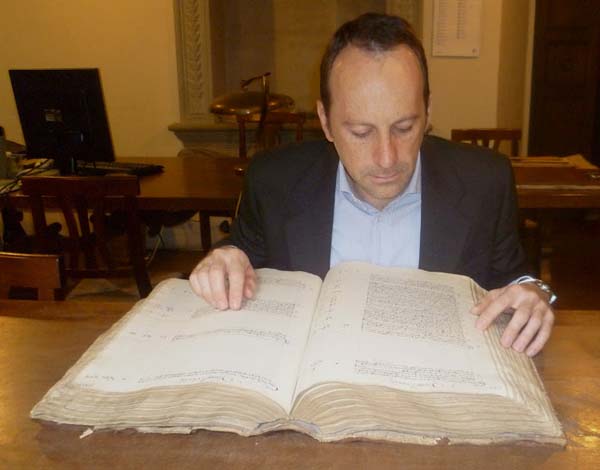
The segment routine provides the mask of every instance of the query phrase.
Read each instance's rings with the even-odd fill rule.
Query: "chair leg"
[[[133,267],[133,271],[140,297],[145,298],[152,291],[152,287],[145,262],[143,250],[142,239],[141,237],[129,237],[131,244],[130,243],[131,262]]]
[[[141,299],[144,298],[151,292],[152,287],[145,262],[144,255],[144,243],[140,224],[136,214],[128,219],[128,239],[130,260],[133,268],[133,272]]]
[[[148,273],[145,264],[140,267],[137,262],[134,266],[134,274],[136,281],[140,298],[145,298],[152,291],[152,287]]]

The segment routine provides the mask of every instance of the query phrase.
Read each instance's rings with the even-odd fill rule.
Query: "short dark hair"
[[[329,77],[334,61],[344,48],[351,45],[364,50],[374,52],[385,52],[401,45],[407,46],[416,56],[420,65],[424,81],[423,94],[425,106],[428,106],[430,93],[427,62],[422,44],[415,34],[410,24],[402,18],[385,14],[371,13],[366,13],[342,25],[336,32],[330,41],[322,58],[320,69],[320,94],[324,109],[328,113],[331,103],[331,95],[329,87]]]

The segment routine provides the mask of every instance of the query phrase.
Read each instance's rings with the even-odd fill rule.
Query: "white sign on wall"
[[[478,57],[480,53],[481,33],[481,22],[482,0],[434,0],[433,37],[432,56],[459,57]]]

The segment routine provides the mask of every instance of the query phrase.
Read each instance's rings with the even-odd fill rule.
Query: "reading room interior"
[[[8,0],[1,5],[0,28],[3,45],[0,61],[0,329],[3,333],[0,349],[0,394],[11,404],[0,411],[9,439],[0,445],[0,461],[7,457],[11,468],[67,468],[71,466],[190,467],[196,462],[207,468],[322,467],[389,468],[403,461],[419,465],[431,458],[431,467],[497,465],[510,459],[520,469],[553,462],[556,468],[592,468],[600,465],[600,166],[600,5],[596,2],[564,2],[557,0],[132,0],[121,2],[63,0],[59,2]],[[279,433],[275,420],[262,425],[269,433],[246,437],[203,430],[190,436],[101,429],[110,420],[98,417],[97,427],[40,423],[28,416],[34,406],[63,375],[57,393],[71,393],[71,380],[87,363],[69,369],[101,334],[117,336],[121,327],[111,327],[133,309],[143,309],[145,298],[161,303],[153,288],[173,285],[184,303],[188,276],[216,243],[232,233],[249,167],[257,153],[325,139],[316,104],[320,97],[320,60],[331,36],[340,26],[368,11],[405,17],[424,47],[431,93],[428,134],[455,142],[492,149],[509,159],[514,179],[520,240],[532,273],[556,292],[554,336],[530,366],[514,367],[544,384],[531,395],[551,397],[531,417],[556,412],[567,441],[561,450],[546,444],[524,448],[501,440],[490,446],[447,446],[437,440],[429,453],[415,437],[398,443],[345,440],[325,447],[293,429],[321,435],[304,422]],[[170,394],[168,383],[160,396],[148,396],[148,409],[161,408]],[[256,394],[243,398],[270,410],[276,406]],[[57,401],[40,408],[39,416],[53,415]],[[512,419],[516,412],[500,399],[496,405]],[[319,399],[309,406],[323,406],[321,419],[327,423],[327,405]],[[216,387],[209,397],[229,396],[227,390]],[[346,432],[336,424],[328,437]],[[433,399],[422,406],[445,406]],[[358,400],[359,392],[340,399]],[[198,306],[197,316],[208,314]]]

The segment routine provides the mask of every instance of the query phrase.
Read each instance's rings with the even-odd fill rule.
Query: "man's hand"
[[[212,250],[196,267],[191,274],[189,280],[194,292],[216,308],[223,310],[230,308],[235,310],[240,309],[243,298],[252,298],[256,288],[257,280],[255,272],[246,254],[238,248],[233,246],[227,246]]]
[[[476,327],[481,330],[485,330],[497,317],[505,311],[514,311],[512,318],[508,324],[501,338],[501,344],[506,348],[510,347],[519,352],[524,352],[531,357],[538,353],[542,348],[549,338],[554,322],[555,315],[548,301],[548,294],[532,283],[523,283],[510,285],[499,289],[492,290],[476,305],[472,308],[471,313],[479,316],[476,322]]]

